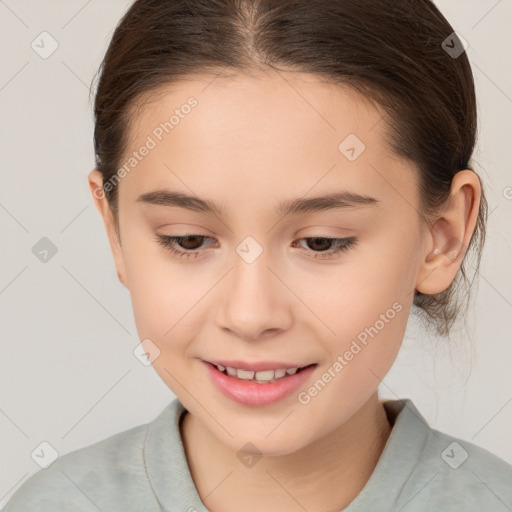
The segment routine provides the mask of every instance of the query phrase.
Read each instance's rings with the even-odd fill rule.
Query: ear
[[[478,176],[471,170],[458,171],[452,180],[451,193],[448,201],[435,220],[428,228],[428,237],[425,241],[426,250],[421,262],[416,284],[416,290],[425,294],[435,294],[446,290],[452,283],[459,269],[475,228],[478,217],[481,195],[481,186]]]
[[[121,245],[120,237],[116,227],[114,216],[106,198],[103,187],[103,178],[101,173],[95,168],[88,174],[88,181],[93,200],[97,209],[101,216],[106,230],[109,242],[114,259],[118,277],[121,283],[128,289],[125,266]]]

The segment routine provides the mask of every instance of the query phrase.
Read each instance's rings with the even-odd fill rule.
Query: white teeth
[[[242,380],[252,380],[258,382],[271,382],[289,375],[295,374],[300,368],[279,369],[275,370],[258,371],[258,372],[240,369],[236,369],[231,367],[225,367],[221,365],[216,365],[217,369],[222,372],[226,369],[227,374]]]
[[[255,376],[256,380],[265,381],[269,381],[273,379],[274,379],[274,370],[269,370],[265,371],[260,371],[256,372]]]
[[[255,373],[254,371],[242,370],[236,370],[236,376],[241,379],[248,380],[252,379],[253,378]]]

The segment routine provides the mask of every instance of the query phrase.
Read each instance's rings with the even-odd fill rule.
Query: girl
[[[485,234],[486,202],[480,179],[470,165],[477,129],[474,84],[463,41],[430,0],[136,0],[118,25],[102,65],[95,103],[96,169],[89,174],[90,192],[107,231],[119,279],[130,291],[142,352],[177,398],[153,421],[64,456],[24,484],[7,505],[6,511],[146,511],[220,512],[249,511],[503,511],[512,509],[512,467],[479,447],[431,429],[410,399],[379,401],[377,388],[397,357],[412,306],[437,333],[447,336],[459,310],[457,288],[466,278],[464,262],[470,250],[480,256]]]

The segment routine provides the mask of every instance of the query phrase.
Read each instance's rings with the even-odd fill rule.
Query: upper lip
[[[286,362],[272,361],[251,362],[236,360],[205,360],[205,362],[215,365],[220,365],[227,367],[252,371],[259,371],[283,369],[296,368],[301,368],[317,363],[295,364],[291,364]]]

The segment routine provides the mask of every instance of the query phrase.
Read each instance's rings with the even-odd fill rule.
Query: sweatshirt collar
[[[383,402],[389,420],[393,427],[381,456],[370,478],[361,491],[342,512],[353,512],[372,510],[387,511],[392,509],[394,503],[409,476],[414,470],[431,430],[426,421],[408,398],[400,400],[388,400]],[[181,418],[186,409],[176,397],[150,424],[144,446],[144,459],[147,476],[162,510],[168,512],[179,510],[201,512],[210,512],[201,501],[192,478],[186,457],[179,427]]]
[[[410,476],[416,468],[431,432],[429,425],[409,398],[400,400],[388,400],[383,402],[388,418],[393,427],[384,449],[372,474],[363,488],[354,499],[342,512],[358,512],[372,510],[379,510],[379,512],[386,512],[394,510],[394,506]]]

